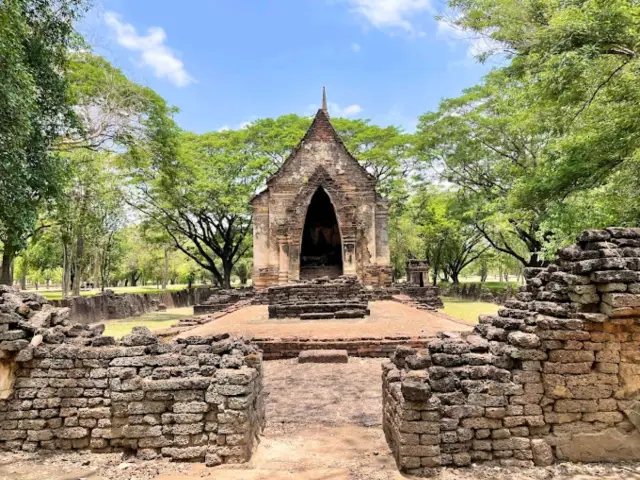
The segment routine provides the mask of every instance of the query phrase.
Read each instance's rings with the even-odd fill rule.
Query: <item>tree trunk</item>
[[[15,257],[15,251],[14,247],[12,243],[12,238],[10,234],[9,234],[4,242],[4,246],[2,258],[2,263],[0,275],[0,284],[7,285],[12,285],[13,283],[12,269],[11,267]]]
[[[101,282],[101,263],[100,254],[96,252],[95,256],[94,273],[94,288],[100,288]]]
[[[84,240],[82,224],[80,224],[77,238],[75,258],[74,265],[74,272],[73,291],[72,296],[80,296],[80,289],[82,280],[82,276],[84,251]]]
[[[222,288],[226,289],[230,289],[231,287],[231,278],[233,267],[234,265],[229,261],[223,261],[223,279]]]
[[[70,269],[69,248],[68,244],[64,242],[63,247],[63,267],[62,286],[61,284],[63,298],[67,298],[68,294],[69,287],[70,281]]]
[[[168,281],[169,259],[168,248],[164,248],[164,262],[162,274],[162,289],[166,291]]]
[[[22,261],[22,266],[20,278],[20,282],[21,290],[26,290],[27,271],[29,267],[29,262],[28,257],[26,251],[24,251],[24,253],[22,257],[23,263]]]

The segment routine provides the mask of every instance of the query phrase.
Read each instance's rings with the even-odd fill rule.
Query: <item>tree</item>
[[[59,139],[55,146],[65,160],[68,180],[57,204],[57,221],[63,226],[61,239],[64,249],[63,274],[63,296],[72,288],[72,295],[79,295],[81,282],[93,274],[94,285],[107,283],[112,271],[116,233],[124,219],[121,185],[113,160],[115,154],[139,149],[144,145],[154,142],[159,145],[166,139],[165,130],[172,125],[170,118],[173,110],[152,90],[129,80],[123,73],[101,57],[88,52],[82,52],[71,55],[69,72],[70,93],[79,122],[77,128],[67,130]],[[91,272],[86,270],[89,265],[93,267]]]
[[[409,254],[414,257],[422,257],[427,260],[432,270],[432,278],[435,285],[440,274],[458,284],[460,273],[484,254],[489,247],[466,216],[466,207],[465,199],[457,192],[425,187],[420,188],[409,204],[410,215],[420,238],[420,250]]]
[[[375,179],[377,186],[377,191],[391,200],[396,200],[404,194],[404,189],[407,177],[413,166],[413,136],[404,133],[398,128],[393,126],[383,127],[371,124],[369,120],[349,119],[338,118],[331,121],[339,135],[349,150]]]
[[[251,245],[251,217],[248,210],[248,200],[265,177],[258,167],[262,160],[256,161],[245,143],[247,131],[215,132],[199,136],[194,134],[185,133],[180,136],[180,146],[174,159],[161,159],[156,165],[152,162],[135,164],[135,171],[130,170],[135,198],[130,202],[141,214],[163,228],[176,247],[213,275],[217,282],[225,288],[230,288],[231,273],[234,265],[243,257]],[[221,267],[215,262],[220,259]]]
[[[638,47],[640,43],[640,4],[626,0],[581,0],[563,2],[528,0],[450,0],[449,4],[457,13],[454,24],[479,35],[488,35],[501,46],[511,62],[499,72],[519,88],[509,90],[506,95],[517,105],[518,123],[527,125],[524,131],[546,140],[538,154],[536,167],[517,182],[509,193],[510,203],[516,207],[537,203],[545,206],[545,213],[538,227],[544,225],[544,233],[538,237],[545,244],[563,244],[585,225],[594,229],[608,224],[637,225],[640,221],[638,195],[638,164],[640,141],[640,87],[637,81],[640,59]],[[584,219],[576,221],[589,203],[593,206]],[[610,202],[612,192],[616,192],[614,201]]]
[[[252,269],[252,263],[250,259],[246,258],[240,260],[235,266],[235,273],[238,277],[241,285],[244,286],[248,283],[247,282],[251,275]]]
[[[334,118],[330,121],[348,149],[376,180],[378,192],[393,200],[399,197],[403,192],[404,183],[413,163],[412,136],[404,133],[395,126],[383,127],[371,124],[370,120]],[[268,174],[274,173],[282,164],[303,137],[311,122],[310,118],[291,114],[272,119],[263,119],[257,120],[246,127],[246,137],[247,148],[259,163],[258,168]]]
[[[60,159],[52,150],[53,144],[64,131],[74,127],[74,117],[69,99],[68,81],[65,75],[68,66],[69,52],[77,45],[73,24],[84,11],[84,0],[5,0],[0,6],[0,127],[0,199],[0,236],[3,246],[2,269],[0,273],[0,284],[12,284],[11,265],[16,254],[25,247],[27,238],[33,232],[41,205],[59,193],[61,180],[64,175]]]
[[[476,230],[497,250],[512,256],[527,266],[538,266],[544,263],[541,255],[546,233],[540,230],[549,206],[533,197],[514,199],[521,185],[526,184],[539,168],[540,156],[547,138],[536,134],[519,112],[517,93],[519,86],[514,84],[501,72],[495,72],[487,77],[483,84],[466,90],[461,97],[443,101],[438,111],[424,115],[421,119],[416,141],[418,157],[427,164],[439,170],[443,179],[456,185],[467,200]],[[526,251],[521,253],[521,245],[526,245]]]

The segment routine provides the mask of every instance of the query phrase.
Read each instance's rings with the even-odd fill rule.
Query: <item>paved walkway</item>
[[[279,338],[288,337],[321,338],[353,338],[367,336],[374,337],[397,336],[405,335],[412,336],[431,336],[440,331],[458,331],[469,330],[473,327],[461,321],[451,319],[445,315],[432,313],[393,301],[370,302],[371,315],[363,319],[317,320],[283,319],[269,319],[267,306],[252,306],[241,309],[223,317],[183,333],[179,337],[225,333],[242,334],[246,336]]]

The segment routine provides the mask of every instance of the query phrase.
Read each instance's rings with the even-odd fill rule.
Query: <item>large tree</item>
[[[85,1],[81,0],[5,0],[0,5],[0,103],[0,196],[0,240],[3,246],[2,267],[0,274],[0,283],[12,284],[11,266],[16,253],[25,247],[27,237],[33,232],[40,206],[59,192],[61,179],[64,174],[61,160],[52,150],[52,146],[62,133],[75,127],[66,74],[70,52],[76,45],[73,23],[83,13]]]
[[[438,111],[424,115],[421,119],[416,137],[417,155],[429,166],[435,168],[443,179],[457,186],[461,195],[465,196],[474,227],[496,250],[509,254],[527,266],[538,266],[542,264],[541,253],[546,236],[540,227],[547,214],[547,204],[533,197],[520,196],[516,201],[515,196],[539,169],[541,153],[547,142],[547,136],[539,135],[528,123],[528,118],[521,112],[518,92],[520,86],[501,71],[490,74],[483,84],[467,89],[461,97],[442,101]],[[521,246],[527,247],[523,254]]]
[[[579,228],[604,226],[609,222],[624,225],[637,225],[640,221],[640,204],[638,200],[640,144],[640,86],[637,80],[640,68],[640,3],[627,0],[571,0],[567,1],[511,0],[450,0],[449,5],[458,13],[452,17],[457,25],[478,35],[490,35],[510,61],[500,72],[519,88],[507,94],[518,106],[518,123],[527,125],[524,131],[546,139],[546,144],[538,156],[537,165],[509,195],[514,206],[537,203],[545,206],[547,213],[543,229],[557,242],[566,242]]]
[[[175,157],[158,157],[155,161],[141,156],[142,162],[128,163],[133,195],[130,203],[145,217],[163,228],[176,247],[203,268],[210,271],[220,285],[229,289],[233,267],[251,246],[251,220],[248,201],[264,179],[265,172],[259,168],[263,159],[256,159],[246,140],[247,130],[212,132],[202,135],[186,133],[180,135]]]

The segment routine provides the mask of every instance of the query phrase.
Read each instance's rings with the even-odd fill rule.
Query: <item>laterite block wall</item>
[[[137,327],[120,341],[102,335],[103,326],[69,325],[67,309],[53,308],[41,297],[4,288],[0,292],[0,359],[0,447],[13,450],[75,450],[88,449],[99,452],[128,450],[147,460],[162,455],[180,461],[204,461],[209,465],[246,462],[264,425],[264,400],[262,392],[262,355],[254,346],[225,334],[211,337],[192,337],[164,344],[145,327]]]
[[[527,269],[527,286],[496,315],[482,317],[470,334],[442,334],[424,350],[401,346],[383,367],[383,427],[400,469],[411,474],[430,475],[443,465],[461,466],[483,462],[507,466],[549,465],[560,460],[591,462],[640,460],[640,252],[640,229],[611,228],[583,232],[574,246],[559,251],[557,262],[544,269]]]

